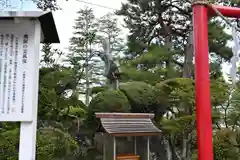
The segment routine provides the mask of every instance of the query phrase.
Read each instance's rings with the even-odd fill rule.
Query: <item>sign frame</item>
[[[22,46],[22,51],[18,47],[18,51],[22,53],[22,58],[23,63],[26,63],[26,67],[24,71],[26,71],[26,76],[21,76],[26,78],[26,82],[23,88],[27,88],[26,91],[27,91],[24,98],[24,107],[26,104],[25,112],[21,110],[21,114],[18,115],[19,108],[16,109],[16,113],[13,109],[11,115],[9,111],[7,116],[5,112],[6,106],[0,107],[2,112],[0,115],[0,122],[20,122],[20,132],[19,155],[19,160],[36,160],[36,143],[37,123],[38,101],[38,89],[40,58],[40,42],[49,43],[60,43],[53,16],[51,12],[25,11],[4,11],[0,13],[0,25],[1,31],[0,36],[8,33],[15,34],[21,30],[21,26],[23,29],[23,33],[18,33],[18,37],[20,35],[28,34],[26,27],[30,27],[32,32],[28,38],[23,39],[23,43],[30,45],[28,55],[26,50],[23,50],[28,46]],[[13,67],[11,59],[7,62],[9,58],[4,59],[5,63],[4,69]],[[2,88],[6,87],[6,83],[0,86],[0,93],[3,93]],[[0,56],[2,56],[1,53],[4,54],[4,52],[0,46]],[[1,99],[7,99],[0,96],[0,103],[6,104],[6,102],[2,103]],[[11,75],[13,73],[9,69],[7,74]],[[10,46],[11,50],[11,55],[14,50],[12,46]],[[11,94],[13,95],[14,89],[10,90]],[[31,59],[29,63],[23,61]],[[9,53],[10,52],[5,52],[7,58]],[[26,60],[26,56],[32,57]],[[2,73],[0,73],[0,78],[2,80]],[[28,39],[29,41],[25,43],[26,39]],[[1,61],[4,57],[0,57]],[[1,65],[0,68],[1,70],[3,65]],[[15,105],[19,107],[20,104]],[[27,77],[28,74],[31,77]],[[9,66],[5,65],[8,63]],[[14,76],[17,74],[15,72]],[[11,81],[13,79],[9,78]],[[13,85],[15,82],[13,80]],[[8,106],[10,104],[8,101]],[[13,102],[11,102],[12,107]],[[0,80],[0,84],[2,81]]]

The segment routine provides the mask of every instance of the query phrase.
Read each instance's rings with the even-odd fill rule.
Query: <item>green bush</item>
[[[136,113],[137,112],[152,112],[154,109],[155,111],[156,105],[158,105],[159,104],[158,99],[158,95],[155,93],[157,93],[154,87],[146,83],[142,82],[126,82],[128,83],[124,83],[120,84],[120,89],[125,95],[128,99],[131,105],[131,111]]]
[[[109,90],[98,93],[93,99],[92,99],[89,105],[89,114],[87,122],[91,123],[90,124],[95,126],[96,125],[95,113],[98,112],[130,112],[130,105],[127,98],[121,91],[117,90]]]

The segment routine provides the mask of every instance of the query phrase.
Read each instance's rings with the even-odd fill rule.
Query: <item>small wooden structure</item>
[[[161,130],[158,129],[153,123],[151,119],[154,117],[154,114],[140,113],[96,113],[96,118],[100,118],[101,125],[99,129],[100,131],[104,132],[103,137],[103,156],[104,156],[103,160],[149,160],[150,156],[150,148],[149,137],[161,134]],[[117,143],[116,138],[127,137],[133,142],[131,148],[133,148],[132,153],[117,153]],[[125,149],[130,146],[123,144]]]

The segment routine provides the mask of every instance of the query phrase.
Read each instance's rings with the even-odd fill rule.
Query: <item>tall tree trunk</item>
[[[87,60],[86,58],[85,65],[86,65],[85,68],[86,84],[86,88],[85,99],[85,105],[87,105],[88,107],[89,103],[89,95],[90,97],[89,92],[90,87],[89,74],[89,68],[88,55],[89,57],[88,48],[86,53]],[[89,47],[85,47],[87,48]]]
[[[89,54],[88,46],[89,44],[91,48],[91,43],[89,43],[89,38],[88,36],[90,35],[88,35],[86,41],[86,54],[85,67],[86,85],[85,101],[85,105],[88,106],[89,104],[90,90],[89,92],[90,87],[89,74],[89,57],[91,54],[91,53]],[[86,19],[86,27],[85,29],[87,34],[89,33],[88,30],[88,19]]]
[[[170,34],[170,32],[166,38],[166,46],[168,51],[171,51],[172,49],[172,38]],[[171,70],[171,63],[172,57],[169,56],[166,62],[166,70],[168,70],[166,71]],[[166,76],[167,78],[171,78],[171,72],[166,72]]]
[[[185,49],[185,53],[183,69],[182,76],[185,78],[192,78],[193,76],[193,67],[194,69],[193,62],[193,39],[192,32],[190,32]],[[182,155],[181,155],[183,160],[190,160],[191,158],[191,141],[192,133],[187,134],[189,135],[185,135],[183,136],[182,147]],[[191,113],[192,111],[191,106],[186,106],[184,107],[184,103],[180,104],[183,105],[183,108],[185,108],[185,113],[189,115],[193,114]]]
[[[193,63],[193,40],[192,31],[189,35],[187,45],[186,43],[185,52],[184,63],[183,67],[183,71],[182,76],[185,78],[192,78],[193,74],[193,66],[194,68]]]

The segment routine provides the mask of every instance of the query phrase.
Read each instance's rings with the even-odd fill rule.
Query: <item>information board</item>
[[[34,45],[40,45],[34,43],[34,37],[35,27],[33,21],[25,20],[27,21],[22,20],[18,23],[11,21],[7,21],[5,22],[1,22],[0,27],[0,121],[32,121],[33,105],[33,99],[37,96],[35,90],[39,87],[35,87],[37,82],[36,83],[35,73],[39,71],[38,64],[38,53],[34,53]]]

